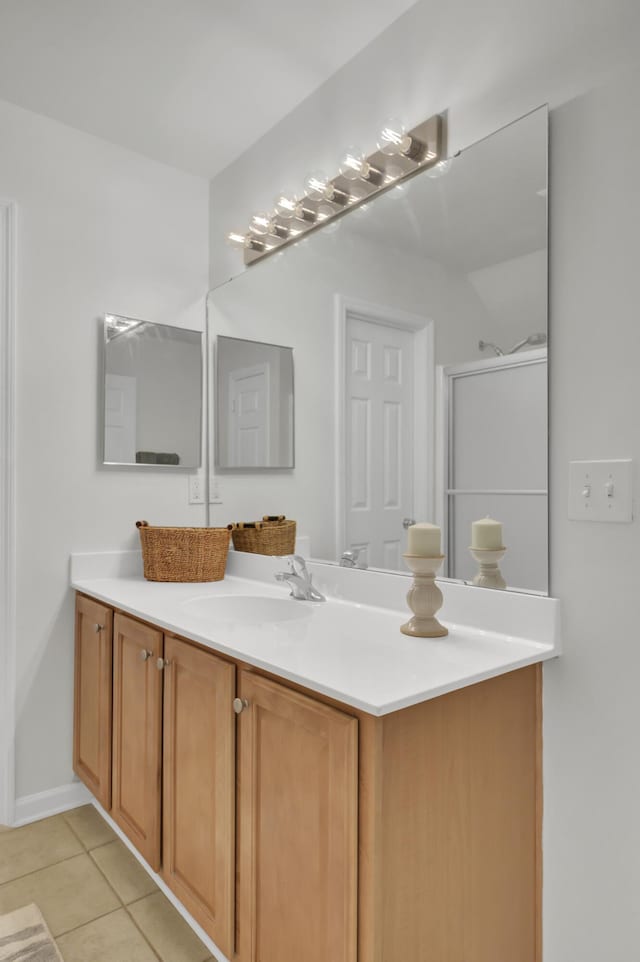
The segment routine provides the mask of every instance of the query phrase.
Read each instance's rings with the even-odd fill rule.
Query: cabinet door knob
[[[105,625],[96,623],[93,627],[95,632],[98,633],[104,630],[104,626]]]
[[[165,668],[169,668],[171,664],[170,660],[165,659],[161,657],[159,657],[156,662],[156,666],[159,671],[161,671]]]
[[[146,661],[152,656],[152,652],[148,650],[144,649],[140,651],[140,657],[142,661]]]
[[[238,715],[245,709],[249,707],[249,703],[247,699],[243,699],[236,697],[233,701],[233,708],[234,712]]]

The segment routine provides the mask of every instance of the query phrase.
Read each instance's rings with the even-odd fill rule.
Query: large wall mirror
[[[108,464],[195,468],[201,466],[203,394],[202,390],[203,354],[203,336],[201,332],[114,315],[106,315],[104,322],[104,438],[103,461]]]
[[[402,571],[407,525],[413,519],[442,524],[446,557],[444,576],[469,581],[477,568],[468,551],[471,522],[489,515],[502,522],[507,550],[501,566],[508,585],[516,590],[548,591],[547,500],[547,198],[548,110],[541,108],[460,153],[437,171],[424,171],[298,243],[259,262],[208,295],[208,327],[210,343],[221,337],[292,345],[296,361],[295,468],[287,473],[239,472],[221,479],[226,520],[252,519],[267,514],[284,514],[297,519],[299,532],[309,536],[311,557],[336,563],[347,548],[362,548],[360,557],[369,567]]]

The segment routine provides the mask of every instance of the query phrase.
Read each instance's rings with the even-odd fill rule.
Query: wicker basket
[[[287,519],[283,516],[264,516],[263,521],[248,523],[237,523],[232,526],[232,536],[234,548],[238,551],[274,556],[293,554],[295,550],[296,528],[296,521]]]
[[[224,578],[230,538],[229,528],[185,527],[152,527],[145,521],[138,521],[136,525],[140,534],[145,578],[152,581],[169,582],[201,582],[218,581]]]

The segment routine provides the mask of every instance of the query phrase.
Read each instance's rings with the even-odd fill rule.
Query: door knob
[[[144,649],[140,651],[140,657],[142,661],[146,661],[151,657],[152,653],[151,651]]]
[[[233,701],[233,708],[234,712],[238,715],[245,709],[249,707],[249,703],[247,699],[243,699],[236,697]]]
[[[170,667],[171,663],[170,660],[167,660],[161,657],[157,658],[156,667],[160,671],[166,668]]]
[[[96,623],[93,627],[95,632],[98,633],[103,630],[104,630],[104,625]]]
[[[408,529],[408,528],[416,523],[414,519],[410,518],[404,518],[402,522],[402,525],[404,529]]]

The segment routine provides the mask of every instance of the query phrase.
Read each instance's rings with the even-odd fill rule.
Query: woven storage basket
[[[145,521],[139,521],[135,524],[139,528],[143,558],[144,576],[147,580],[166,582],[201,582],[218,581],[224,578],[230,538],[229,528],[165,527],[152,527]]]
[[[295,550],[296,528],[296,521],[287,519],[283,516],[265,516],[262,521],[250,523],[237,523],[232,526],[232,536],[234,548],[238,551],[274,556],[293,554]]]

